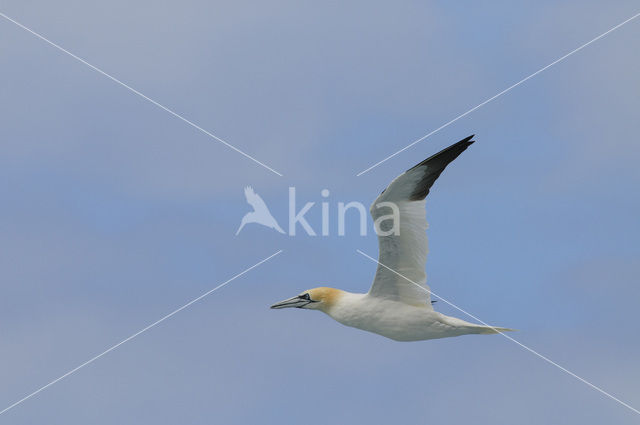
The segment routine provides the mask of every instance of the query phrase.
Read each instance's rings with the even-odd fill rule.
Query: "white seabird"
[[[426,283],[425,265],[428,251],[426,232],[425,199],[432,185],[448,164],[457,157],[473,143],[473,134],[423,161],[393,180],[369,208],[375,222],[386,210],[376,206],[383,202],[391,202],[398,206],[399,214],[399,233],[386,236],[379,235],[379,263],[372,286],[367,294],[353,293],[333,288],[321,287],[308,290],[296,296],[271,305],[272,310],[291,307],[322,311],[342,324],[378,334],[399,341],[415,341],[458,336],[468,334],[494,334],[512,329],[478,325],[434,311],[430,297],[430,290]]]

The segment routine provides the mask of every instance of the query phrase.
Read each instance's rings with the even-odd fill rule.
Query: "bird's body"
[[[506,328],[478,325],[453,317],[446,316],[434,310],[430,298],[431,292],[426,283],[425,265],[428,250],[426,233],[425,200],[432,185],[447,165],[473,143],[470,136],[434,155],[394,179],[373,203],[370,210],[376,224],[379,242],[379,262],[374,281],[368,293],[358,294],[325,287],[316,288],[275,304],[271,308],[283,308],[292,307],[320,310],[342,324],[378,334],[399,341],[412,341],[442,338],[470,334],[491,334],[511,330]]]
[[[397,341],[413,341],[435,339],[470,334],[491,334],[510,329],[496,328],[473,324],[457,318],[448,316],[435,311],[430,305],[422,304],[412,305],[386,298],[373,296],[367,293],[353,293],[332,288],[321,287],[307,291],[312,299],[323,301],[316,307],[341,324],[378,334]]]

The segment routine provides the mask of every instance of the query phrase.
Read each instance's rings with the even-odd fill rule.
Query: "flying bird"
[[[285,233],[270,212],[266,204],[260,196],[255,192],[251,186],[247,186],[244,190],[246,200],[248,204],[252,206],[254,211],[249,212],[243,216],[241,223],[236,233],[237,236],[244,226],[249,223],[256,223],[273,229],[281,233]]]
[[[427,226],[425,207],[427,196],[433,184],[447,166],[473,143],[473,134],[421,162],[394,179],[372,204],[370,210],[374,221],[388,213],[388,203],[396,204],[399,212],[398,232],[393,232],[389,222],[385,228],[381,223],[378,234],[379,246],[378,266],[373,283],[368,293],[352,293],[328,287],[318,287],[272,305],[272,310],[292,307],[322,311],[343,325],[375,333],[397,341],[415,341],[458,336],[468,334],[492,334],[513,330],[480,325],[442,314],[434,310],[430,297],[430,290],[426,283],[425,265],[427,257],[428,247],[426,232]]]

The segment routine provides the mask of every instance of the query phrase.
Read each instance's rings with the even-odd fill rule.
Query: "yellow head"
[[[317,309],[326,312],[341,298],[345,291],[327,287],[319,287],[305,291],[294,297],[276,303],[271,306],[272,309],[291,308]]]

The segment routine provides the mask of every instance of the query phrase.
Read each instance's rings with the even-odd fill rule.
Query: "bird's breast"
[[[331,317],[342,324],[382,335],[392,339],[406,341],[437,338],[440,333],[448,327],[439,320],[441,315],[427,306],[414,306],[395,301],[366,296],[359,299],[347,300],[328,313]]]

